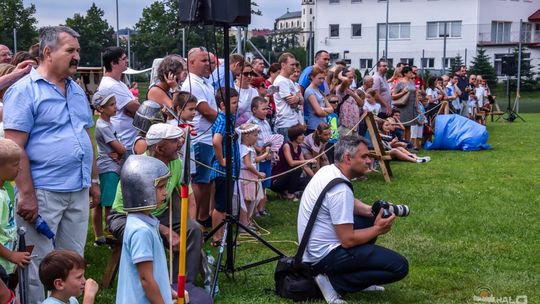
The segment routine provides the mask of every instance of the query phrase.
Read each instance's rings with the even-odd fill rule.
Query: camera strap
[[[305,229],[302,239],[296,254],[294,258],[294,265],[301,265],[303,255],[306,248],[317,216],[327,192],[335,186],[339,184],[344,183],[354,192],[352,184],[348,181],[342,178],[335,178],[329,182],[321,192],[314,206],[308,222]]]

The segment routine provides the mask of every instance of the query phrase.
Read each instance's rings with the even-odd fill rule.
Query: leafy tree
[[[17,50],[28,50],[30,46],[38,42],[37,36],[38,36],[35,24],[37,23],[36,19],[34,15],[36,11],[34,3],[25,8],[22,0],[2,0],[0,3],[0,42],[13,50],[13,29],[16,29],[17,37]]]
[[[526,47],[522,47],[521,66],[520,74],[521,78],[520,90],[525,91],[530,91],[534,89],[538,81],[535,77],[536,73],[532,70],[530,53]],[[516,46],[513,51],[514,63],[513,65],[514,69],[509,74],[517,77],[517,71],[519,55],[519,50]],[[512,89],[515,89],[516,85],[515,81],[511,83]]]
[[[178,14],[179,8],[178,1],[174,0],[165,0],[163,1],[156,1],[149,6],[143,9],[142,16],[134,29],[137,34],[132,37],[132,50],[136,55],[136,67],[142,66],[147,67],[151,65],[153,59],[162,57],[172,53],[181,54],[182,46],[182,29],[186,30],[186,50],[195,47],[202,46],[222,58],[223,42],[223,30],[219,27],[192,25],[188,27],[181,23]],[[232,51],[236,41],[234,37],[230,37],[230,45]]]
[[[113,28],[108,24],[107,20],[103,19],[104,11],[93,3],[87,11],[85,16],[77,13],[71,18],[66,18],[66,25],[78,32],[82,36],[79,40],[81,48],[81,60],[80,62],[82,66],[101,66],[101,52],[106,47],[116,45],[115,32]]]
[[[494,68],[490,62],[490,57],[485,54],[486,50],[482,48],[478,49],[476,57],[473,58],[472,65],[469,69],[469,73],[472,74],[481,75],[487,82],[490,87],[493,88],[496,86],[497,82],[496,72]]]
[[[464,65],[463,59],[459,53],[451,60],[451,68],[450,72],[452,73],[459,69],[462,65]]]

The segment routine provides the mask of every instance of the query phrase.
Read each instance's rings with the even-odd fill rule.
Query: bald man
[[[201,47],[191,49],[188,53],[188,65],[189,75],[183,83],[181,90],[189,92],[197,98],[196,113],[193,123],[197,133],[197,137],[193,139],[193,143],[195,152],[195,159],[211,167],[212,159],[214,155],[212,144],[212,133],[210,129],[217,116],[217,104],[215,98],[214,89],[207,78],[209,77],[211,70],[209,55],[206,49]],[[210,197],[211,193],[210,170],[202,165],[196,164],[196,173],[193,177],[193,181],[192,185],[197,205],[197,220],[202,224],[210,224]]]

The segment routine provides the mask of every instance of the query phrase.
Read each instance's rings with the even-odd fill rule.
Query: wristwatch
[[[98,179],[91,179],[91,183],[94,184],[100,185],[100,180]]]

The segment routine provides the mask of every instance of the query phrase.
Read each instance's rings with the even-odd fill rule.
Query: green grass
[[[520,113],[540,113],[540,96],[536,90],[531,92],[521,92],[520,95],[519,109]],[[508,96],[506,93],[506,87],[503,83],[497,85],[497,88],[491,93],[497,97],[497,102],[502,111],[506,110],[508,103]],[[516,97],[515,92],[510,92],[510,100],[513,107]]]
[[[527,294],[529,303],[540,303],[540,238],[538,234],[540,230],[540,165],[537,148],[540,114],[523,114],[526,124],[519,121],[511,124],[503,122],[487,123],[493,150],[473,152],[449,151],[422,151],[433,158],[428,164],[392,163],[394,177],[391,183],[385,184],[380,174],[370,174],[368,181],[355,183],[355,195],[368,203],[381,198],[397,203],[408,204],[412,210],[409,218],[398,218],[391,232],[379,238],[378,243],[401,253],[410,261],[410,273],[403,281],[386,286],[384,293],[360,293],[347,296],[349,303],[472,303],[476,290],[482,287],[489,287],[496,297],[514,297]],[[289,303],[272,294],[274,262],[236,274],[233,280],[220,276],[220,303]],[[263,237],[290,256],[295,252],[297,203],[272,200],[267,207],[273,215],[258,222],[272,233]],[[86,257],[90,264],[86,275],[100,281],[110,250],[92,247],[93,236],[89,232]],[[242,243],[237,249],[237,266],[273,256],[263,245]],[[97,303],[114,303],[114,289],[100,291]]]

